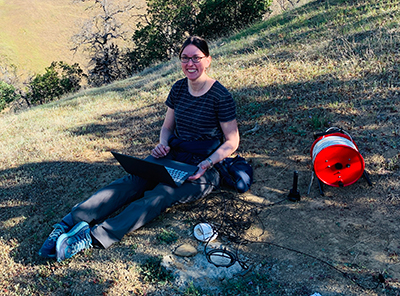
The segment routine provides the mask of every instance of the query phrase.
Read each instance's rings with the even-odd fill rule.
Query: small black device
[[[297,188],[298,182],[298,172],[296,171],[294,171],[293,183],[293,187],[290,191],[288,197],[289,200],[294,202],[299,201],[300,201],[300,194]]]

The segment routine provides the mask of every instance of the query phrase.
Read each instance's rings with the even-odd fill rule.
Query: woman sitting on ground
[[[101,189],[85,201],[78,204],[56,225],[38,253],[44,257],[55,257],[60,261],[70,258],[80,251],[92,247],[108,248],[112,244],[121,240],[125,234],[141,227],[175,204],[191,202],[203,197],[219,186],[220,176],[214,165],[232,154],[239,146],[239,135],[236,118],[236,107],[231,94],[217,81],[207,75],[206,70],[211,63],[208,45],[204,39],[197,37],[189,37],[183,44],[179,54],[182,70],[186,77],[178,81],[173,85],[166,101],[167,111],[160,133],[159,142],[151,152],[152,156],[158,158],[165,157],[198,166],[198,170],[183,185],[176,188],[162,183],[157,184],[134,175],[128,175]],[[123,206],[127,206],[115,217],[107,218]]]

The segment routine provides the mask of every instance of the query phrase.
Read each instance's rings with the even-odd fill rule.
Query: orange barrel
[[[315,173],[319,180],[328,185],[337,187],[341,187],[350,185],[357,181],[363,174],[365,167],[364,159],[360,154],[357,146],[350,136],[339,132],[325,135],[320,137],[315,140],[311,148],[311,156]]]

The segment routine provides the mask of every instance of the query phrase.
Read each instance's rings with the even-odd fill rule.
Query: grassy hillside
[[[72,0],[64,1],[40,0],[35,1],[23,0],[4,0],[0,2],[0,57],[3,57],[11,63],[16,64],[21,71],[37,73],[44,71],[44,68],[49,66],[52,61],[57,61],[62,60],[70,64],[77,62],[86,67],[86,57],[80,52],[74,56],[70,49],[72,47],[71,38],[74,34],[79,33],[82,23],[92,15],[93,11],[85,9],[90,5],[86,3],[73,2]],[[125,28],[132,29],[134,24],[126,23]],[[144,1],[135,1],[138,6],[143,6]],[[115,4],[127,2],[126,1],[114,1]]]
[[[251,271],[245,277],[219,283],[223,295],[310,295],[316,292],[326,295],[398,295],[400,291],[399,247],[400,165],[400,1],[360,0],[318,0],[289,12],[281,14],[230,37],[213,42],[211,50],[213,58],[210,74],[229,89],[237,102],[239,127],[242,136],[239,152],[251,162],[256,173],[251,195],[256,199],[262,223],[252,226],[249,231],[259,230],[264,225],[267,229],[256,239],[296,248],[314,256],[311,261],[307,256],[285,252],[269,246],[240,245],[240,252],[250,259]],[[217,295],[212,291],[166,285],[146,281],[141,264],[146,258],[157,255],[169,256],[173,247],[157,243],[157,231],[170,226],[181,235],[178,243],[189,239],[187,230],[196,222],[196,211],[187,208],[176,227],[177,212],[170,211],[160,219],[127,236],[108,250],[91,250],[61,264],[39,258],[36,253],[55,223],[68,212],[73,205],[124,173],[111,156],[110,149],[145,157],[156,142],[165,111],[164,101],[172,84],[182,76],[179,63],[175,60],[147,70],[129,79],[100,88],[86,90],[57,102],[12,114],[1,114],[0,121],[0,294],[11,295],[153,295]],[[351,186],[343,188],[327,187],[323,198],[314,184],[310,193],[306,195],[312,166],[309,154],[314,132],[323,131],[332,126],[338,126],[351,133],[360,150],[373,183],[371,188],[362,180]],[[300,172],[301,203],[282,203],[266,211],[264,206],[281,200],[290,188],[294,168]],[[380,272],[386,280],[379,288],[375,279]],[[316,257],[330,262],[338,270],[322,265]]]

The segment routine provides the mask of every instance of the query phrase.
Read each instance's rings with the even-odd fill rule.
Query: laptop
[[[155,158],[151,155],[144,159],[140,159],[132,156],[126,155],[111,151],[111,152],[127,173],[141,177],[148,180],[157,181],[160,183],[164,183],[174,187],[181,186],[186,181],[188,177],[194,174],[198,170],[197,166],[187,164],[164,158]]]

